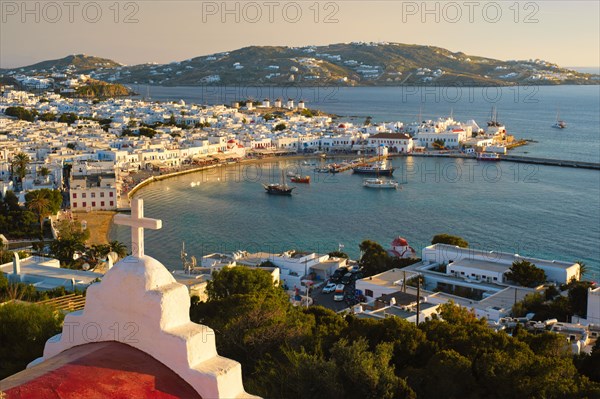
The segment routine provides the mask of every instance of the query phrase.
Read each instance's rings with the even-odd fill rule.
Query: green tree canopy
[[[524,260],[517,260],[519,261],[514,261],[508,273],[506,273],[506,278],[524,287],[535,287],[546,282],[547,277],[544,271],[528,261]]]
[[[12,169],[14,174],[21,180],[24,178],[27,173],[27,167],[31,161],[28,155],[22,152],[15,154],[11,162]]]
[[[286,129],[287,127],[287,125],[285,123],[281,122],[274,126],[273,130],[276,131],[282,131]]]
[[[330,257],[334,257],[341,258],[349,259],[349,257],[347,253],[337,250],[338,251],[333,251],[328,254]]]
[[[458,246],[462,248],[468,248],[468,242],[461,237],[448,234],[444,233],[445,234],[438,234],[434,236],[431,242],[432,245],[438,243]]]
[[[273,277],[267,271],[259,269],[252,269],[247,267],[239,266],[240,267],[225,268],[219,272],[213,273],[213,279],[207,283],[207,292],[209,300],[216,300],[225,298],[237,294],[239,295],[252,294],[260,292],[273,292],[281,289],[274,285]]]
[[[18,119],[33,122],[37,114],[37,110],[29,110],[19,106],[15,107],[11,106],[4,111],[5,115],[15,117]]]
[[[63,314],[45,306],[14,303],[8,303],[0,307],[0,360],[0,380],[24,369],[27,364],[43,354],[44,345],[49,338],[60,332],[63,318]]]
[[[364,240],[359,246],[362,253],[362,256],[359,262],[365,276],[371,276],[389,270],[389,266],[390,258],[385,249],[379,244],[370,240]]]

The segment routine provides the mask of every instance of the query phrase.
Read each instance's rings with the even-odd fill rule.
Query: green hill
[[[240,85],[273,86],[289,85],[304,86],[385,86],[412,85],[480,85],[497,86],[523,84],[544,85],[571,84],[599,84],[598,75],[591,75],[562,68],[555,64],[540,60],[504,61],[457,52],[453,52],[439,47],[393,43],[360,43],[335,44],[324,46],[289,47],[279,46],[251,46],[232,51],[196,57],[184,61],[167,64],[145,64],[125,66],[110,60],[82,55],[70,56],[59,60],[47,61],[21,68],[9,70],[0,70],[1,74],[8,76],[45,71],[64,71],[68,74],[89,73],[92,78],[108,82],[127,84],[149,84],[170,86],[183,85]]]

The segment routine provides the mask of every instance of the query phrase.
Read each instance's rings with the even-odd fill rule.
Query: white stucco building
[[[423,248],[422,253],[423,261],[434,263],[444,263],[448,265],[446,273],[461,277],[469,277],[473,280],[496,282],[504,282],[501,279],[515,261],[524,260],[530,262],[545,272],[548,281],[560,284],[568,283],[573,278],[579,281],[579,265],[575,263],[533,258],[503,252],[487,251],[470,248],[461,248],[457,246],[442,244],[436,244]]]

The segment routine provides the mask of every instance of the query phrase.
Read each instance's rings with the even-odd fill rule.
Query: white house
[[[577,263],[538,259],[503,252],[487,251],[442,244],[435,244],[422,249],[422,261],[433,263],[448,263],[447,274],[456,275],[457,271],[460,277],[467,277],[467,272],[472,279],[482,281],[503,282],[501,279],[514,261],[523,260],[530,262],[545,272],[548,280],[559,284],[568,283],[572,278],[579,280],[579,267]]]
[[[390,152],[395,153],[408,153],[412,152],[413,148],[413,139],[409,135],[402,133],[378,133],[373,135],[368,138],[368,146],[372,148],[377,148],[381,146],[384,146],[388,148]]]
[[[117,209],[117,185],[115,177],[103,177],[101,176],[96,179],[86,178],[72,179],[69,193],[71,209],[74,211],[82,211],[84,212],[98,210],[113,210]]]

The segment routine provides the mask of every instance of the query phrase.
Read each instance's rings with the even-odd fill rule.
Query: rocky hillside
[[[505,61],[454,52],[438,47],[390,43],[364,43],[360,42],[317,46],[295,47],[255,46],[193,58],[184,61],[167,64],[146,64],[131,66],[124,66],[109,60],[85,56],[71,56],[61,60],[49,61],[18,69],[0,70],[0,74],[11,76],[18,74],[64,71],[69,68],[70,73],[89,73],[91,77],[100,80],[127,84],[182,85],[250,85],[267,86],[288,85],[311,86],[339,85],[346,86],[449,85],[504,85],[527,84],[545,85],[568,84],[599,84],[598,75],[589,75],[566,69],[542,60]]]

